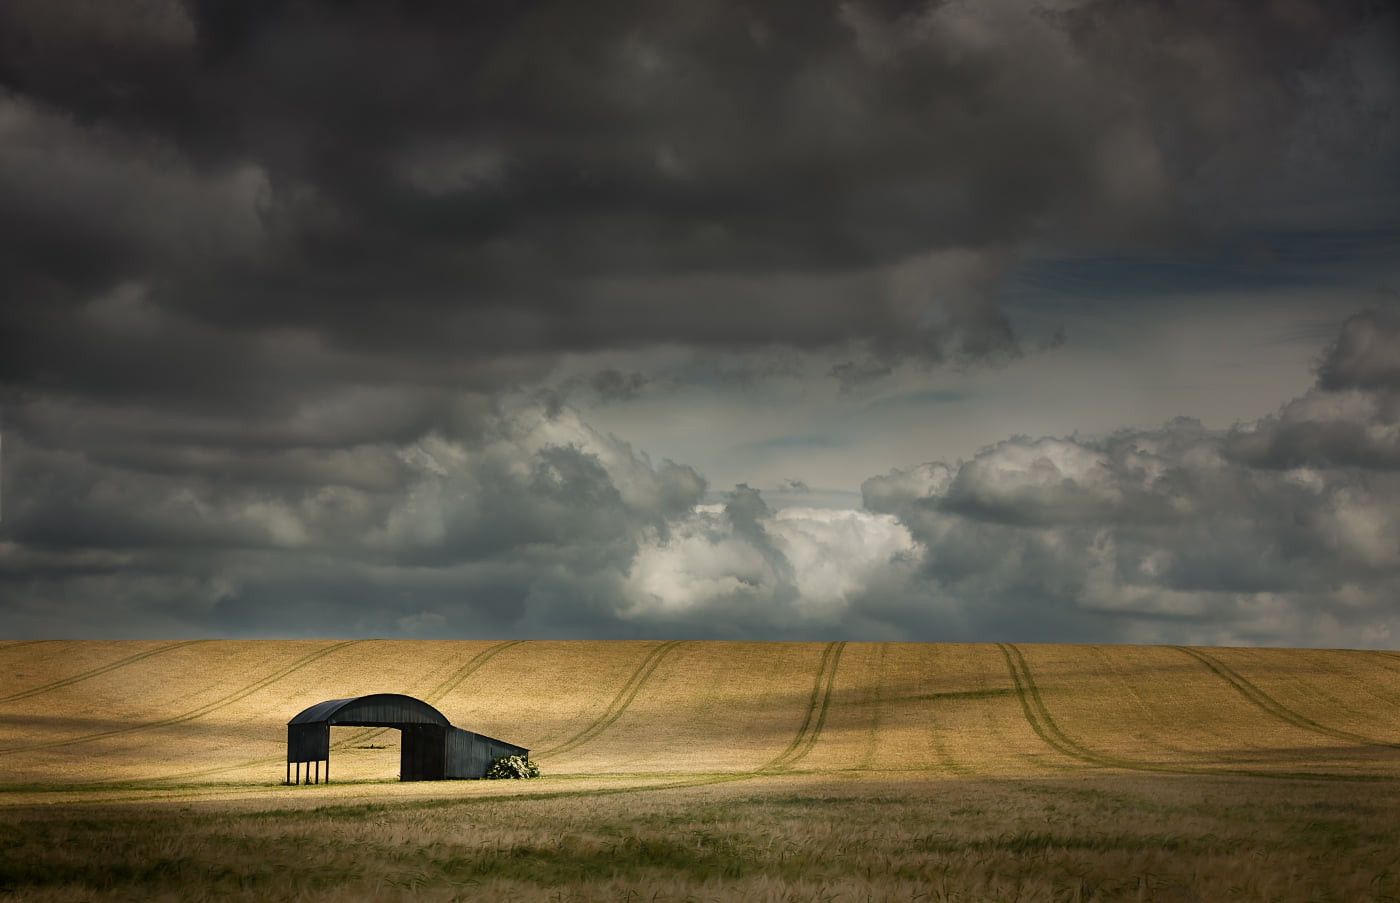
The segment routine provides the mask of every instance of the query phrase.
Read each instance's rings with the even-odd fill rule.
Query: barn
[[[444,715],[428,703],[406,695],[385,693],[324,701],[307,708],[288,721],[287,783],[312,783],[313,765],[316,783],[329,780],[330,726],[353,726],[395,728],[402,732],[400,779],[406,781],[482,778],[497,756],[520,756],[528,760],[528,749],[452,726]],[[297,775],[293,781],[293,764]]]

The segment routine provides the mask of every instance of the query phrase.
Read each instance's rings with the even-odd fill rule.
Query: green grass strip
[[[532,780],[526,785],[512,781],[503,781],[504,792],[465,796],[401,799],[387,797],[368,802],[333,803],[305,808],[260,809],[251,813],[239,813],[234,817],[296,816],[375,812],[391,809],[429,809],[474,804],[591,797],[708,786],[745,781],[770,776],[755,772],[709,772],[682,775],[662,773],[612,773],[596,776],[614,779],[656,779],[657,783],[646,783],[560,790],[543,789],[551,780],[573,780],[588,775],[560,775]],[[167,787],[156,781],[127,781],[102,784],[0,785],[0,793],[70,793],[75,790],[104,791],[122,794],[82,800],[26,803],[4,803],[8,812],[28,807],[47,808],[57,806],[94,807],[133,802],[174,802],[195,801],[210,797],[247,796],[267,796],[272,784],[197,784]],[[276,793],[302,793],[301,785],[287,786],[280,783]],[[399,784],[396,780],[354,782],[369,785]]]

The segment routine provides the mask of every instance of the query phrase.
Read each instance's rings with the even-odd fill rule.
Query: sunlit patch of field
[[[541,762],[550,772],[725,772],[754,770],[780,757],[800,731],[811,706],[812,688],[830,648],[819,644],[785,643],[685,643],[674,647],[643,683],[640,690],[604,729],[578,746],[542,750]]]
[[[1238,689],[1265,709],[1307,727],[1340,733],[1338,739],[1400,744],[1400,719],[1384,717],[1385,712],[1400,711],[1400,654],[1377,651],[1351,651],[1225,648],[1192,650],[1193,654],[1219,667],[1222,678],[1242,685]]]
[[[475,674],[444,697],[433,701],[456,723],[478,732],[527,746],[538,753],[564,745],[605,716],[610,702],[609,690],[625,686],[635,674],[665,655],[674,644],[659,642],[623,642],[589,645],[586,649],[570,642],[536,642],[513,646],[486,663]]]
[[[798,768],[820,770],[925,771],[943,775],[1040,773],[1060,770],[1075,762],[1039,740],[1024,717],[1011,675],[996,646],[984,644],[852,644],[847,645],[833,688],[832,704],[819,740]]]
[[[1400,757],[1400,656],[1357,651],[969,644],[586,642],[223,641],[158,643],[78,642],[0,644],[0,771],[6,785],[109,782],[274,782],[284,773],[285,721],[302,708],[325,699],[379,692],[406,692],[436,705],[457,725],[528,747],[551,775],[915,772],[946,776],[1055,774],[1108,767],[1141,770],[1395,778]],[[334,728],[332,768],[340,781],[392,780],[396,775],[398,732],[384,729]]]
[[[855,899],[1381,899],[1400,890],[1388,867],[1400,814],[1400,655],[1358,651],[984,644],[635,642],[213,641],[0,643],[0,893],[33,900],[177,897],[199,863],[207,896],[265,899],[275,875],[317,844],[328,860],[271,895],[312,899],[462,899],[481,892],[533,900],[566,885],[582,899],[813,899],[843,895]],[[433,703],[456,725],[528,747],[547,773],[543,781],[397,783],[399,732],[369,728],[332,728],[331,784],[284,787],[286,720],[313,702],[377,692],[403,692]],[[135,860],[164,862],[160,869],[132,872]]]
[[[1169,647],[1061,646],[1025,645],[1008,650],[1011,662],[1023,664],[1023,677],[1047,734],[1064,741],[1058,746],[1087,763],[1146,770],[1259,774],[1302,773],[1337,776],[1393,775],[1400,747],[1385,745],[1395,729],[1384,704],[1375,704],[1372,715],[1392,724],[1363,736],[1335,725],[1353,723],[1355,717],[1322,715],[1316,720],[1264,694],[1246,675],[1263,670],[1265,683],[1278,681],[1266,669],[1259,667],[1271,658],[1252,659],[1224,653],[1242,667],[1226,665],[1220,651]],[[1324,666],[1329,660],[1358,677],[1352,652],[1296,653],[1321,696],[1332,696],[1339,685],[1347,685]],[[1392,683],[1396,680],[1374,661],[1365,678]]]
[[[0,674],[17,689],[0,695],[0,771],[6,784],[63,781],[124,781],[207,776],[247,780],[267,776],[285,756],[285,721],[304,707],[325,699],[383,691],[385,686],[428,693],[444,674],[494,644],[294,641],[223,641],[206,643],[171,643],[154,655],[150,644],[86,642],[43,643],[0,649]],[[332,741],[345,746],[353,729],[338,729]],[[355,755],[347,755],[348,776],[353,776]]]
[[[379,692],[404,692],[435,704],[457,725],[528,747],[552,774],[680,774],[818,772],[917,772],[944,776],[1055,774],[1094,768],[1395,778],[1400,731],[1400,656],[1357,651],[968,644],[588,642],[230,641],[153,643],[64,642],[0,644],[0,771],[6,785],[143,781],[274,782],[283,772],[285,721],[303,707],[325,699]],[[334,728],[332,774],[342,781],[392,780],[397,774],[398,733],[387,729]]]

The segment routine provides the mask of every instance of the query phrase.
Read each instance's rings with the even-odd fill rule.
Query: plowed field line
[[[759,772],[789,768],[808,754],[819,736],[827,715],[838,663],[842,652],[846,646],[846,642],[832,642],[826,646],[817,672],[802,723],[788,747],[772,760],[759,768]]]
[[[429,691],[419,694],[421,698],[430,704],[435,705],[443,698],[463,683],[468,677],[498,654],[513,646],[518,645],[524,641],[515,640],[497,643],[480,652]],[[394,728],[368,728],[338,740],[331,748],[342,749],[350,748],[354,744],[375,738]]]
[[[1391,743],[1321,724],[1285,706],[1219,659],[1197,649],[1183,646],[1174,646],[1177,650],[1194,658],[1235,689],[1248,701],[1274,717],[1298,728],[1335,739],[1340,739],[1359,744],[1400,748],[1400,744]]]
[[[5,749],[0,749],[0,756],[29,751],[75,745],[112,737],[191,721],[238,701],[278,681],[292,673],[340,649],[362,642],[362,640],[350,640],[336,643],[302,657],[291,664],[218,699],[190,711],[171,717],[68,739]]]
[[[190,640],[171,643],[122,658],[108,664],[65,678],[0,698],[0,703],[20,700],[65,687],[121,668],[145,659],[196,643],[209,642],[205,640]]]
[[[1034,731],[1047,744],[1066,755],[1094,765],[1140,771],[1192,774],[1207,774],[1286,779],[1335,781],[1395,781],[1395,777],[1388,775],[1311,772],[1292,772],[1198,766],[1170,763],[1141,762],[1112,756],[1091,749],[1066,736],[1050,715],[1023,655],[1014,644],[998,643],[1013,677],[1026,719]]]
[[[630,705],[643,685],[653,674],[665,656],[680,645],[682,641],[668,641],[653,649],[628,679],[599,718],[581,731],[562,743],[537,754],[534,758],[539,759],[569,751],[595,738],[615,722]]]

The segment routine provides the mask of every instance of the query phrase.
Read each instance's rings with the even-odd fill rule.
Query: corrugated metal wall
[[[489,760],[481,761],[484,754],[476,734],[462,729],[454,728],[448,730],[446,738],[446,778],[479,778],[484,776],[489,765]]]
[[[484,777],[492,762],[497,756],[512,755],[528,756],[528,751],[524,748],[458,728],[449,728],[446,737],[446,778],[480,779]]]
[[[287,759],[288,763],[329,760],[329,725],[323,721],[319,723],[288,724],[288,752]]]

